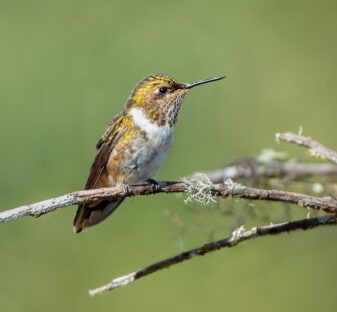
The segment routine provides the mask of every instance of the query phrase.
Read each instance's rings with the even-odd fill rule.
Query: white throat
[[[159,139],[161,139],[165,137],[173,134],[174,128],[175,127],[170,127],[167,122],[162,126],[158,126],[157,122],[151,122],[146,116],[141,108],[132,108],[130,111],[130,115],[131,115],[136,126],[137,126],[142,130],[146,132],[148,136],[152,137],[156,137]]]

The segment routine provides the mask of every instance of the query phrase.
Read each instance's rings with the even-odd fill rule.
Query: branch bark
[[[254,179],[262,177],[270,178],[275,177],[284,177],[286,176],[295,178],[295,177],[318,176],[322,175],[331,176],[337,175],[337,166],[332,164],[317,163],[283,162],[279,162],[269,166],[263,165],[259,165],[252,161],[245,161],[245,162],[215,170],[206,172],[205,173],[213,183],[220,183],[229,178],[232,179]]]
[[[114,187],[79,191],[63,195],[58,197],[8,210],[0,213],[0,223],[10,221],[21,217],[28,216],[38,217],[42,215],[53,211],[59,208],[85,203],[93,202],[102,199],[109,199],[139,195],[147,195],[159,193],[184,193],[188,187],[185,183],[179,182],[160,182],[158,188],[154,189],[152,185],[138,185],[130,186],[128,194],[125,194],[123,187],[119,186]],[[276,190],[268,190],[248,187],[235,184],[234,185],[218,184],[210,184],[210,191],[213,196],[243,198],[253,200],[267,200],[293,203],[302,207],[306,207],[324,211],[330,213],[337,213],[337,200],[330,197],[319,197],[291,192]],[[196,183],[196,188],[199,186]]]
[[[32,204],[23,206],[0,213],[0,223],[26,216],[38,217],[42,215],[53,211],[59,208],[106,199],[110,199],[140,195],[147,195],[159,193],[181,193],[186,192],[189,198],[209,201],[214,196],[225,197],[238,197],[250,200],[264,200],[284,202],[296,204],[302,207],[325,211],[331,215],[254,228],[245,232],[242,227],[232,233],[230,237],[204,245],[200,247],[180,254],[160,262],[155,263],[138,271],[115,279],[106,285],[90,291],[91,296],[126,285],[140,278],[162,269],[189,259],[197,255],[204,255],[215,250],[227,247],[232,247],[251,238],[303,229],[312,228],[323,225],[337,224],[337,200],[331,197],[319,197],[286,191],[261,189],[243,186],[229,179],[268,177],[277,177],[288,176],[293,177],[327,175],[337,175],[337,166],[328,164],[292,163],[277,163],[273,166],[259,165],[248,162],[241,164],[225,167],[219,170],[208,172],[205,180],[201,181],[192,178],[183,182],[160,182],[156,189],[151,185],[133,185],[128,188],[128,192],[121,186],[72,192],[61,196]],[[275,135],[278,140],[282,140],[304,146],[310,149],[312,155],[329,159],[337,164],[337,153],[314,140],[310,137],[305,137],[291,133],[279,133]]]
[[[337,214],[333,215],[313,218],[265,226],[253,228],[245,232],[242,227],[238,231],[234,231],[230,237],[204,245],[198,248],[187,251],[175,256],[148,266],[137,271],[117,278],[105,285],[89,291],[89,295],[94,295],[109,291],[119,287],[128,285],[134,281],[160,270],[182,262],[196,256],[202,256],[213,251],[223,248],[236,246],[236,245],[252,238],[276,234],[293,231],[300,229],[304,230],[324,225],[332,225],[337,223]]]
[[[277,141],[282,140],[309,148],[309,150],[312,156],[316,157],[325,158],[329,159],[336,164],[337,164],[337,152],[328,148],[320,143],[314,140],[310,137],[306,137],[288,132],[286,133],[277,133],[276,135],[276,139]]]

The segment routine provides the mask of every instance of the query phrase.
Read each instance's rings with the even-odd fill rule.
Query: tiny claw
[[[130,187],[130,185],[126,184],[122,184],[123,192],[124,192],[124,196],[127,196],[131,194],[132,192],[132,191]]]
[[[149,179],[145,182],[149,182],[147,183],[151,184],[153,191],[157,191],[161,188],[158,182],[159,181],[157,181],[153,179]]]

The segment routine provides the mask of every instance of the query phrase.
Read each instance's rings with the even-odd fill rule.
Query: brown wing
[[[123,111],[120,115],[116,116],[114,120],[110,123],[101,139],[96,146],[98,150],[95,156],[95,158],[90,170],[89,176],[84,189],[91,189],[95,188],[96,184],[104,170],[109,159],[111,153],[116,143],[120,137],[123,131],[123,127],[121,123],[122,119],[120,118],[124,115]],[[114,211],[122,201],[124,199],[120,199],[112,202],[106,201],[100,201],[96,203],[79,205],[74,220],[74,232],[78,233],[84,229],[102,221]]]
[[[110,155],[116,142],[120,136],[122,132],[121,123],[121,118],[124,113],[122,113],[115,117],[113,121],[110,123],[101,139],[99,141],[96,146],[97,150],[98,150],[95,156],[95,158],[90,170],[89,176],[85,185],[85,189],[91,189],[95,188],[95,186],[100,176],[104,170],[107,163]]]

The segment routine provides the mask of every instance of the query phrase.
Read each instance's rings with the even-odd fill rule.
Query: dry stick
[[[314,140],[310,137],[306,137],[288,132],[286,133],[277,133],[276,135],[276,139],[277,141],[282,140],[309,148],[309,150],[312,156],[323,158],[327,158],[337,164],[337,152],[334,151],[328,148]]]
[[[93,295],[127,285],[136,280],[147,275],[162,269],[189,259],[196,255],[204,255],[215,250],[226,247],[232,247],[244,241],[254,237],[272,234],[278,234],[287,231],[287,232],[299,229],[307,229],[322,225],[327,225],[336,224],[337,220],[337,214],[334,215],[301,220],[255,228],[241,234],[235,231],[229,238],[203,245],[202,247],[185,252],[176,256],[154,264],[137,271],[113,280],[108,284],[90,291],[90,295]],[[329,149],[317,142],[311,139],[289,133],[277,134],[276,137],[279,141],[281,139],[291,142],[309,147],[312,155],[330,159],[337,164],[337,153]],[[208,173],[210,180],[215,181],[221,180],[227,175],[232,174],[232,178],[238,178],[240,171],[237,167],[228,169],[228,167],[220,171],[216,171]],[[289,192],[275,191],[267,191],[267,199],[271,199],[275,194],[279,198],[283,198],[282,193],[287,199],[294,198],[294,193],[289,197]],[[231,190],[249,190],[250,195],[254,196],[262,190],[255,189],[244,187],[236,187]],[[305,206],[308,202],[301,202],[297,202],[300,206]],[[241,175],[245,175],[248,171],[241,170]],[[256,174],[256,171],[252,171],[247,174]],[[247,198],[245,193],[240,196]],[[235,193],[230,195],[235,198]],[[330,200],[335,201],[331,197]],[[293,203],[294,201],[289,201]]]
[[[79,204],[92,202],[103,199],[109,199],[139,195],[148,195],[158,193],[184,193],[188,187],[186,184],[179,182],[160,182],[160,186],[155,190],[152,185],[137,185],[129,187],[129,191],[126,195],[122,186],[113,187],[80,191],[66,194],[58,197],[8,210],[0,213],[0,223],[10,221],[21,217],[28,216],[38,217],[42,215],[63,207]],[[237,197],[254,200],[267,200],[293,203],[302,207],[306,207],[324,211],[330,213],[337,213],[337,200],[330,197],[319,197],[296,193],[277,190],[267,190],[248,187],[235,184],[234,185],[220,184],[210,184],[211,195],[225,197]],[[198,188],[198,184],[194,185]]]
[[[329,164],[311,163],[291,163],[293,162],[278,163],[271,166],[260,165],[256,165],[252,162],[247,161],[240,164],[228,166],[224,168],[211,171],[205,173],[213,183],[219,183],[228,178],[233,179],[244,178],[273,177],[290,176],[294,177],[305,176],[328,175],[337,175],[337,166]],[[79,191],[67,194],[54,198],[28,205],[26,205],[0,213],[0,223],[16,219],[25,216],[32,216],[37,217],[60,208],[78,204],[95,200],[95,196],[102,199],[124,196],[120,188],[110,188],[108,189]],[[143,192],[138,195],[146,195],[150,194],[149,187],[141,186]],[[174,184],[174,182],[160,182],[164,185]],[[170,188],[164,189],[159,192],[170,192]],[[137,191],[127,195],[128,196],[136,195]]]
[[[155,263],[140,270],[120,277],[113,280],[109,283],[101,287],[88,291],[91,296],[108,291],[119,287],[128,285],[132,282],[147,275],[189,259],[197,255],[202,256],[213,251],[226,247],[232,247],[240,243],[255,237],[263,236],[273,234],[278,234],[284,232],[288,232],[300,229],[306,230],[307,229],[323,225],[332,225],[337,223],[337,214],[333,215],[313,218],[265,226],[252,228],[251,230],[241,233],[238,231],[234,231],[232,235],[225,239],[206,244],[201,247],[187,251],[163,261]],[[243,231],[243,228],[238,229]]]
[[[203,245],[199,248],[185,252],[176,256],[149,266],[138,271],[118,278],[106,285],[89,292],[92,295],[116,288],[130,283],[149,274],[191,258],[196,255],[204,255],[210,252],[221,248],[234,246],[250,238],[300,229],[307,229],[322,225],[336,224],[337,218],[337,201],[330,197],[318,197],[295,193],[275,190],[266,190],[247,187],[233,183],[231,184],[210,184],[210,191],[212,195],[226,197],[240,197],[250,199],[257,199],[279,201],[295,203],[301,206],[322,210],[335,214],[329,216],[306,219],[279,224],[253,228],[249,231],[242,233],[236,230],[229,238]],[[20,207],[0,213],[0,222],[5,222],[25,216],[32,216],[37,217],[60,208],[77,204],[91,202],[101,199],[110,199],[138,195],[146,195],[163,192],[168,193],[180,193],[189,189],[187,184],[176,182],[161,182],[160,188],[155,189],[150,185],[130,186],[128,194],[124,193],[123,187],[117,187],[80,191],[74,192],[33,204]],[[285,175],[290,172],[299,175],[310,175],[305,165],[301,168],[298,164],[291,168],[287,164],[279,171],[271,170],[267,167],[259,167],[247,174],[246,168],[236,166],[237,171],[233,174],[233,166],[209,174],[211,179],[215,182],[221,175],[221,182],[224,178],[253,177],[257,175],[272,176],[276,174]],[[328,149],[319,143],[311,139],[289,133],[275,135],[277,138],[309,147],[313,155],[328,158],[337,163],[337,153]],[[319,168],[324,172],[336,169],[330,167]],[[311,163],[310,170],[318,170]]]
[[[269,166],[256,164],[252,161],[247,161],[242,163],[228,166],[211,171],[205,172],[205,173],[213,183],[220,183],[229,178],[232,179],[253,179],[263,177],[271,178],[272,177],[281,177],[288,176],[293,178],[296,177],[313,176],[326,175],[330,176],[337,175],[337,166],[332,164],[316,163],[287,162],[279,162]]]
[[[332,196],[333,198],[337,198],[337,183],[322,183],[320,182],[316,183],[312,183],[300,181],[291,181],[293,180],[283,182],[279,179],[275,178],[277,179],[272,179],[268,180],[268,184],[271,188],[276,187],[277,187],[282,183],[285,187],[289,188],[289,187],[293,189],[294,188],[300,189],[304,191],[314,192],[317,194],[325,194],[328,196]]]

